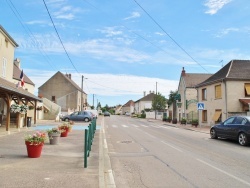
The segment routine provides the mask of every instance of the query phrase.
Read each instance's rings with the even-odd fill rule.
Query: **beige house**
[[[129,100],[126,104],[123,105],[122,110],[122,114],[125,114],[127,112],[131,114],[134,113],[135,104],[133,100]]]
[[[15,113],[11,113],[10,108],[11,104],[23,105],[33,107],[31,108],[36,109],[37,101],[41,100],[34,95],[33,96],[34,88],[34,84],[24,73],[24,80],[25,84],[24,87],[17,87],[17,84],[20,80],[21,69],[20,68],[20,60],[18,67],[15,60],[14,62],[14,54],[15,48],[19,46],[14,40],[0,24],[0,126],[5,128],[8,133],[12,124],[17,128],[21,128],[22,126],[26,126],[27,121],[27,117],[29,116],[33,117],[34,125],[36,122],[36,110],[28,110],[26,114]]]
[[[197,85],[196,87],[198,91],[198,101],[204,104],[204,110],[199,110],[199,125],[213,125],[224,120],[233,115],[244,114],[244,115],[249,114],[250,94],[250,60],[231,60],[230,62],[212,76],[203,82]]]
[[[51,101],[60,106],[61,106],[61,110],[64,114],[64,112],[79,110],[83,109],[82,110],[87,108],[87,95],[71,78],[71,74],[64,74],[59,71],[54,75],[41,86],[38,89],[38,93],[39,97],[46,98]],[[81,104],[83,105],[81,109]]]
[[[143,111],[141,110],[150,109],[152,108],[152,103],[153,99],[156,94],[152,93],[151,93],[147,95],[146,95],[140,99],[136,101],[135,100],[134,106],[135,108],[134,109],[136,114],[139,114]]]
[[[197,102],[198,100],[197,95],[197,91],[195,87],[198,84],[204,81],[209,78],[212,74],[189,73],[185,73],[184,66],[180,77],[178,89],[179,99],[176,103],[176,115],[177,121],[179,121],[183,118],[186,118],[188,122],[194,119],[198,119]]]

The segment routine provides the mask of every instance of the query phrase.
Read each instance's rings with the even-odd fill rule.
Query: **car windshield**
[[[249,121],[250,121],[250,116],[246,116],[248,117],[244,117]]]

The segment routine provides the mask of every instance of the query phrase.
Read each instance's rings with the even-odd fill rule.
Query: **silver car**
[[[93,117],[92,113],[91,113],[87,111],[76,111],[72,113],[73,114],[63,116],[62,119],[64,121],[70,121],[68,120],[75,121],[81,121],[88,122],[92,120],[93,118]]]

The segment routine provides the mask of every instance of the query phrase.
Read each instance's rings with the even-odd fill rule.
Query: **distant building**
[[[68,112],[69,110],[73,111],[76,110],[87,109],[87,95],[71,78],[71,74],[64,74],[59,71],[54,75],[41,86],[38,89],[38,96],[46,98],[52,101],[56,104],[60,106],[61,106],[61,111],[64,112]],[[83,104],[82,108],[81,104]]]
[[[122,106],[122,114],[125,114],[127,112],[131,114],[134,113],[135,105],[134,101],[133,100],[129,100],[127,103]]]
[[[136,114],[140,114],[142,111],[143,110],[148,109],[152,109],[152,103],[153,99],[156,94],[153,92],[151,92],[147,95],[146,95],[140,99],[134,102],[134,107],[135,107],[134,109]]]
[[[178,89],[179,99],[176,103],[176,117],[179,122],[182,118],[186,118],[189,122],[190,121],[194,119],[198,119],[197,103],[198,101],[197,91],[195,87],[198,84],[204,81],[209,78],[213,74],[195,73],[186,73],[186,72],[183,66],[180,78],[179,83]]]

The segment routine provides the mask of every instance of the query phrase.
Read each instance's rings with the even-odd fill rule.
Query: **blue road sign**
[[[198,103],[197,104],[197,109],[200,110],[204,110],[204,106],[205,108],[204,103],[200,103],[202,102]]]

